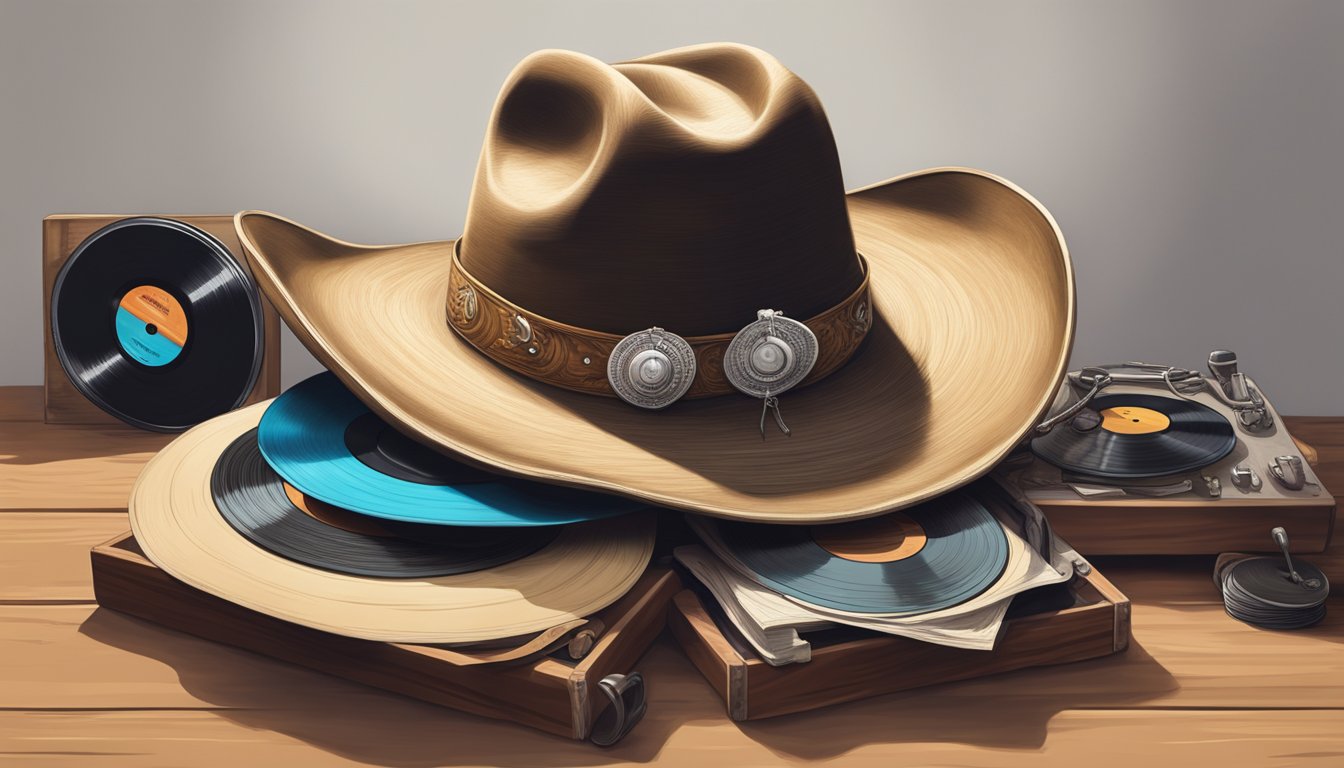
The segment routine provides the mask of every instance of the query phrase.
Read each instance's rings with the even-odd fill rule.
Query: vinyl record
[[[718,535],[725,547],[765,586],[809,604],[854,613],[917,615],[964,603],[992,585],[1008,563],[1008,541],[1001,525],[982,503],[962,490],[901,512],[852,523],[806,527],[717,521]]]
[[[637,514],[560,527],[552,540],[533,553],[496,566],[447,576],[393,579],[344,574],[299,563],[258,546],[231,526],[216,506],[210,484],[221,454],[241,436],[257,428],[265,402],[218,416],[176,438],[148,462],[133,487],[128,506],[131,528],[146,556],[164,571],[191,586],[248,609],[322,631],[379,641],[429,643],[476,643],[533,634],[602,610],[625,594],[645,570],[654,549],[655,515]]]
[[[119,419],[143,429],[177,432],[241,405],[253,387],[261,365],[263,337],[261,306],[256,287],[223,244],[202,230],[182,222],[154,217],[119,220],[95,232],[74,251],[56,278],[51,297],[51,334],[58,360],[76,388],[93,403]]]
[[[211,477],[211,495],[222,516],[236,530],[256,544],[290,560],[339,573],[390,578],[411,578],[443,576],[490,568],[529,555],[554,539],[559,527],[539,527],[516,529],[451,527],[389,521],[340,510],[304,496],[281,480],[264,460],[257,446],[256,430],[249,430],[231,443],[220,456]]]
[[[1227,612],[1235,618],[1259,626],[1275,629],[1294,629],[1315,625],[1325,616],[1329,584],[1323,572],[1312,564],[1299,559],[1294,559],[1294,567],[1301,579],[1300,583],[1293,581],[1282,557],[1252,557],[1232,563],[1222,573],[1221,580]]]
[[[646,509],[645,504],[627,499],[498,476],[458,462],[410,440],[374,415],[329,371],[305,380],[275,399],[262,417],[258,437],[259,449],[276,473],[304,494],[342,509],[391,520],[445,525],[501,527],[557,525],[595,519]]]
[[[1189,400],[1142,394],[1117,394],[1096,397],[1089,410],[1099,417],[1061,424],[1048,433],[1031,441],[1031,450],[1042,459],[1066,471],[1106,478],[1145,478],[1176,474],[1202,468],[1220,460],[1236,447],[1236,437],[1231,424],[1213,409]]]

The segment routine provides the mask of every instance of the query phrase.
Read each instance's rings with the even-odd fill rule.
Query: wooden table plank
[[[9,386],[0,388],[0,421],[43,421],[43,388],[39,386]]]
[[[864,717],[836,729],[804,718],[741,727],[686,718],[685,713],[651,708],[647,721],[623,742],[607,750],[481,720],[468,740],[452,723],[418,722],[414,731],[381,711],[332,710],[326,720],[298,723],[290,713],[256,711],[0,712],[0,766],[63,766],[75,763],[108,767],[281,765],[301,766],[395,765],[399,766],[494,765],[553,767],[657,762],[674,766],[776,766],[786,762],[882,766],[929,765],[986,766],[1109,765],[1337,766],[1344,753],[1344,713],[1329,711],[1131,711],[1095,710],[1052,713],[1034,727],[1022,728],[1021,718],[1010,712],[992,722],[942,721],[917,713],[902,721],[879,723]]]
[[[999,708],[1040,709],[1214,707],[1344,707],[1344,602],[1337,601],[1323,625],[1291,634],[1257,630],[1226,617],[1218,606],[1135,606],[1133,643],[1129,651],[1116,657],[979,679],[881,698],[834,710],[886,712],[892,718],[906,717],[912,709],[945,711],[950,719],[971,711],[991,719]],[[397,698],[173,631],[89,605],[0,605],[0,709],[218,707],[270,709],[300,706],[312,696],[358,708],[368,707],[368,697]],[[658,672],[646,671],[658,687],[668,686],[675,695],[710,695],[671,640],[665,636],[651,662]],[[711,710],[722,713],[721,701],[704,699]]]
[[[94,599],[91,578],[89,549],[130,528],[126,513],[70,513],[54,512],[32,513],[10,512],[0,515],[0,603],[83,602],[91,603]]]
[[[132,484],[147,460],[175,436],[120,427],[47,425],[40,422],[0,421],[0,511],[124,511]]]
[[[1107,754],[1128,765],[1145,759],[1190,764],[1340,764],[1344,749],[1344,601],[1334,599],[1325,625],[1301,633],[1271,633],[1242,625],[1223,615],[1210,575],[1213,558],[1107,558],[1099,561],[1104,572],[1134,599],[1134,647],[1117,657],[914,691],[775,720],[738,725],[725,720],[721,703],[665,636],[638,665],[650,679],[650,715],[625,743],[605,751],[405,699],[188,637],[85,604],[42,604],[89,600],[88,548],[124,528],[124,500],[143,463],[172,436],[105,427],[43,427],[36,387],[0,389],[0,604],[0,650],[0,765],[291,764],[488,764],[560,766],[660,759],[674,763],[767,765],[796,760],[897,764],[1013,765],[1041,760],[1096,763]],[[1344,419],[1287,418],[1289,429],[1321,451],[1319,472],[1328,489],[1344,493]],[[1338,584],[1344,584],[1344,535],[1325,554],[1310,557]]]

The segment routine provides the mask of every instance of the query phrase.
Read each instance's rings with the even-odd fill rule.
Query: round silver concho
[[[801,322],[784,317],[781,313],[767,309],[758,311],[758,320],[743,328],[731,341],[724,355],[723,365],[726,378],[739,391],[757,398],[773,397],[795,386],[806,377],[816,362],[819,348],[817,340],[812,331]]]
[[[615,346],[608,361],[608,377],[611,387],[619,397],[628,403],[642,408],[661,409],[681,398],[689,388],[694,378],[696,367],[694,353],[690,345],[682,337],[657,327],[628,335]]]

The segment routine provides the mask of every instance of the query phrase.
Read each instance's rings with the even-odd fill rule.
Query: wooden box
[[[43,318],[44,348],[44,421],[54,424],[85,424],[129,426],[85,398],[69,380],[55,353],[51,328],[51,293],[58,274],[73,252],[94,232],[112,223],[136,215],[98,215],[62,214],[48,216],[43,221]],[[278,395],[280,391],[280,324],[277,313],[262,295],[263,333],[263,358],[256,382],[244,405],[251,404]],[[232,254],[244,271],[251,272],[235,230],[232,215],[153,215],[159,218],[177,220],[196,227],[217,238]]]
[[[679,578],[668,568],[652,566],[620,601],[594,616],[606,628],[580,662],[572,661],[565,649],[519,664],[458,665],[451,650],[431,645],[377,642],[334,635],[266,616],[188,586],[165,573],[147,559],[129,531],[91,550],[94,593],[99,605],[177,630],[364,684],[482,716],[512,721],[571,739],[586,739],[609,700],[597,685],[607,674],[628,674],[665,625],[669,601],[680,588]]]
[[[859,630],[841,630],[836,641],[825,640],[825,632],[806,636],[813,644],[810,662],[772,667],[759,658],[711,600],[692,588],[675,595],[667,623],[673,635],[725,704],[733,720],[751,720],[801,712],[888,693],[1030,667],[1059,664],[1109,655],[1127,649],[1130,636],[1130,603],[1126,597],[1090,565],[1087,573],[1076,576],[1069,584],[1043,588],[1054,591],[1067,606],[1021,615],[1018,609],[1032,593],[1020,594],[1005,623],[996,648],[991,651],[964,650]]]

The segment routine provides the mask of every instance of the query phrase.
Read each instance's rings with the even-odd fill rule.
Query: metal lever
[[[1290,577],[1294,583],[1301,584],[1303,579],[1294,568],[1289,551],[1289,544],[1286,530],[1282,527],[1274,527],[1271,532],[1272,537],[1281,550],[1286,562]]]
[[[1228,350],[1214,350],[1208,356],[1208,368],[1220,385],[1225,395],[1230,398],[1241,400],[1248,399],[1244,396],[1237,398],[1232,395],[1232,378],[1238,374],[1238,363],[1236,354]]]
[[[1269,464],[1269,472],[1281,485],[1290,490],[1300,490],[1304,487],[1306,480],[1302,464],[1302,458],[1297,455],[1282,455],[1274,458]]]
[[[1261,479],[1254,469],[1248,466],[1238,465],[1233,468],[1231,472],[1231,477],[1235,486],[1243,490],[1259,492],[1262,487],[1262,483]]]
[[[1112,380],[1110,374],[1106,370],[1098,368],[1085,368],[1080,372],[1080,376],[1087,375],[1091,389],[1078,401],[1060,413],[1039,423],[1035,429],[1038,434],[1045,434],[1051,431],[1058,424],[1076,415],[1090,403],[1102,389],[1109,385]]]
[[[1208,368],[1220,385],[1223,402],[1236,412],[1238,420],[1244,428],[1254,431],[1264,431],[1273,426],[1273,418],[1270,414],[1260,393],[1250,385],[1244,373],[1238,372],[1238,363],[1236,354],[1228,350],[1214,350],[1208,357]]]

